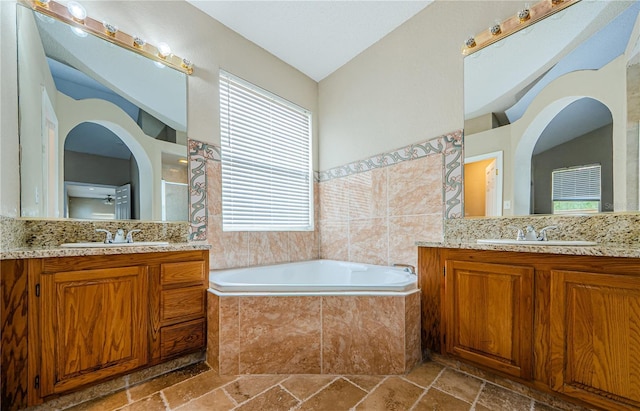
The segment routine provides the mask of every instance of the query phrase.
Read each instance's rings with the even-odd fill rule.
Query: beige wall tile
[[[416,241],[442,241],[442,213],[435,213],[437,214],[409,216],[389,217],[389,263],[399,263],[410,264],[417,268],[417,250]]]
[[[348,184],[349,216],[352,219],[386,217],[388,212],[387,203],[387,178],[388,168],[381,168],[352,175],[347,178]]]
[[[404,304],[403,297],[322,297],[322,325],[323,373],[348,374],[395,374],[404,372]]]
[[[317,259],[319,255],[319,244],[317,232],[313,231],[314,232],[288,232],[289,261],[304,261]]]
[[[249,232],[249,265],[260,265],[281,263],[289,261],[289,237],[287,232]]]
[[[212,246],[210,250],[210,269],[219,269],[248,266],[249,264],[249,235],[245,232],[222,232],[222,217],[209,217],[208,233],[207,236],[209,244]]]
[[[350,261],[372,264],[384,265],[388,265],[388,230],[386,218],[375,218],[377,219],[355,220],[350,220],[349,225],[350,253]]]
[[[239,372],[239,353],[240,345],[239,322],[239,297],[224,297],[219,300],[220,329],[219,334],[220,341],[219,346],[219,373],[222,375],[237,375]]]
[[[320,207],[320,220],[335,221],[346,220],[348,217],[348,208],[349,204],[348,197],[348,183],[347,178],[338,178],[319,183]]]
[[[320,297],[242,297],[240,301],[240,333],[241,337],[240,350],[240,374],[281,374],[285,373],[306,374],[320,374],[320,342],[321,330]]]
[[[206,170],[207,184],[207,205],[209,217],[214,216],[222,216],[222,198],[221,169],[221,164],[219,161],[207,160]]]
[[[394,216],[426,214],[430,214],[441,211],[443,202],[442,195],[442,167],[443,157],[439,155],[432,155],[415,160],[402,162],[390,167],[388,179],[389,215]]]
[[[349,261],[349,226],[348,222],[320,221],[320,257],[324,259],[329,259],[345,261]]]
[[[408,371],[417,365],[422,361],[421,344],[420,292],[415,292],[405,297],[405,316],[404,320],[405,330],[405,371]]]

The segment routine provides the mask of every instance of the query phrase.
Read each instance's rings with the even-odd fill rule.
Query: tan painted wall
[[[513,2],[499,1],[436,1],[431,5],[319,83],[320,131],[320,170],[325,170],[400,147],[463,127],[463,57],[461,53],[461,45],[468,36],[486,29],[496,18],[510,16],[518,8]]]
[[[485,160],[464,164],[464,176],[465,180],[464,189],[464,211],[466,217],[482,216],[486,216],[486,168],[494,159]]]

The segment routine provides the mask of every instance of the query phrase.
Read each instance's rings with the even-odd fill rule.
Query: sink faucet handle
[[[511,225],[509,225],[508,228],[511,228],[517,230],[516,240],[518,241],[522,241],[525,240],[525,236],[523,230],[519,227]]]
[[[141,231],[140,229],[133,229],[128,232],[126,236],[126,242],[128,243],[132,243],[134,242],[132,234]]]
[[[104,243],[107,244],[113,243],[113,238],[112,233],[105,229],[97,229],[94,231],[98,232],[102,232],[106,233],[106,237]]]
[[[542,228],[539,232],[538,239],[540,241],[548,241],[547,234],[547,230],[556,229],[559,227],[554,225],[553,225]]]

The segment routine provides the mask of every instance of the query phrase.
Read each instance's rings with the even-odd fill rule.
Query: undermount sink
[[[115,243],[93,242],[66,243],[60,245],[60,247],[67,248],[86,248],[117,247],[124,247],[147,246],[165,246],[170,244],[165,241],[140,241],[142,242],[124,243]]]
[[[570,240],[554,240],[540,241],[526,240],[504,239],[478,239],[476,243],[483,244],[512,245],[554,246],[590,246],[597,245],[597,243],[592,241]]]

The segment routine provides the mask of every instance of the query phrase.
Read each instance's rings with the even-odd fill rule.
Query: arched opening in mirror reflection
[[[613,211],[613,120],[611,112],[603,103],[591,98],[581,98],[564,107],[546,126],[535,143],[531,157],[531,214],[578,214]]]
[[[140,175],[139,161],[125,142],[128,139],[126,135],[120,136],[106,126],[92,122],[83,122],[72,128],[64,139],[64,180],[65,192],[64,201],[65,217],[88,219],[139,219]]]

